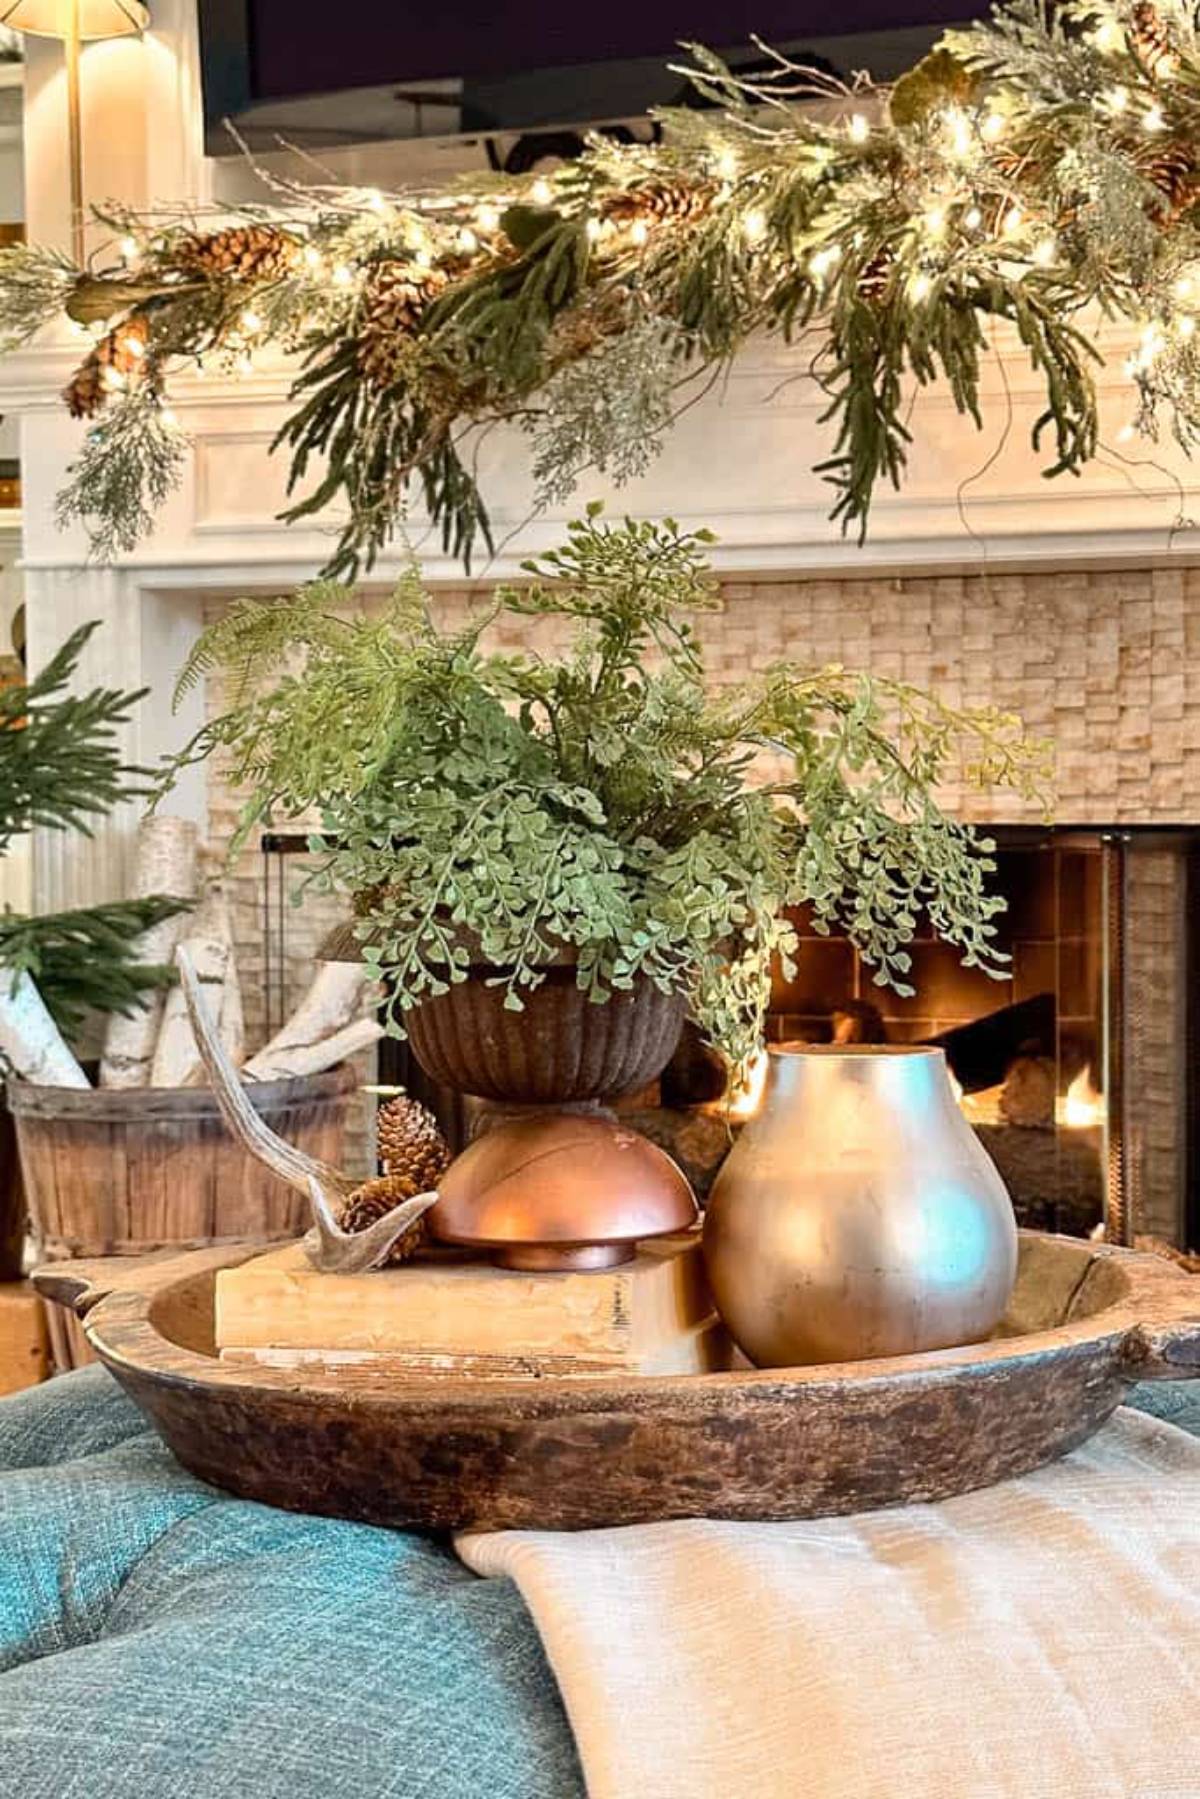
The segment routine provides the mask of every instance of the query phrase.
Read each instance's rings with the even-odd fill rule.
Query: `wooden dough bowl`
[[[50,1265],[34,1276],[42,1294],[77,1307],[92,1345],[188,1470],[241,1496],[291,1509],[416,1529],[585,1528],[685,1517],[796,1519],[945,1497],[1029,1471],[1080,1444],[1108,1418],[1135,1380],[1200,1377],[1200,1282],[1156,1257],[1031,1233],[1023,1235],[1018,1282],[1000,1335],[987,1343],[922,1355],[833,1366],[667,1377],[482,1381],[433,1377],[402,1382],[354,1369],[274,1369],[220,1363],[213,1352],[213,1275],[258,1251],[258,1245],[224,1246],[138,1264],[117,1260]]]

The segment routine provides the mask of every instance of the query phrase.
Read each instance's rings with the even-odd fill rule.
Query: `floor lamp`
[[[148,8],[138,0],[0,0],[0,23],[19,32],[58,39],[63,42],[67,82],[71,222],[73,255],[81,265],[84,257],[84,229],[80,87],[80,49],[82,42],[141,34],[148,22]]]

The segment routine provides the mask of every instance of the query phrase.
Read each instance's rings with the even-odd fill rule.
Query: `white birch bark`
[[[385,1034],[379,1023],[372,1018],[360,1018],[330,1035],[311,1043],[294,1045],[270,1054],[266,1051],[259,1052],[241,1071],[245,1079],[258,1081],[268,1081],[316,1074],[352,1057],[379,1040]]]
[[[156,1088],[198,1085],[203,1077],[202,1064],[182,990],[177,985],[168,993],[150,1071],[149,1085]],[[231,958],[231,945],[226,938],[206,927],[189,934],[179,946],[187,951],[212,1014],[219,1016],[223,991]]]
[[[301,1003],[273,1038],[246,1063],[244,1073],[250,1079],[278,1079],[331,1066],[338,1057],[313,1063],[312,1054],[320,1044],[335,1037],[353,1024],[362,1006],[369,983],[368,971],[359,963],[327,962],[321,963]],[[383,1032],[378,1027],[358,1042],[359,1049],[376,1040]]]
[[[139,828],[132,896],[139,899],[158,894],[191,899],[196,893],[197,828],[193,820],[157,813],[143,820]],[[146,1003],[129,1017],[113,1015],[106,1030],[99,1085],[110,1088],[147,1086],[164,1010],[164,995],[159,991],[147,997]],[[189,923],[188,914],[179,914],[142,933],[135,948],[138,962],[171,965],[176,945]]]
[[[36,1085],[87,1089],[91,1084],[58,1029],[29,973],[4,971],[0,975],[0,1055],[20,1078]]]

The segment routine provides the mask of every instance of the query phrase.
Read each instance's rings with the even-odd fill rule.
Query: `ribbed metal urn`
[[[942,1050],[932,1048],[806,1046],[774,1051],[762,1111],[743,1132],[713,1187],[703,1228],[706,1261],[716,1303],[737,1344],[759,1366],[792,1366],[907,1354],[983,1340],[999,1322],[1015,1281],[1018,1239],[1010,1200],[1000,1176],[955,1102]]]

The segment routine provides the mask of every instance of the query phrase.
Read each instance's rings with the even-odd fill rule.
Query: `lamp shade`
[[[72,3],[78,6],[78,37],[83,40],[98,40],[138,34],[145,30],[149,19],[148,7],[139,0],[0,0],[0,23],[20,32],[66,40],[70,30],[70,14]]]

